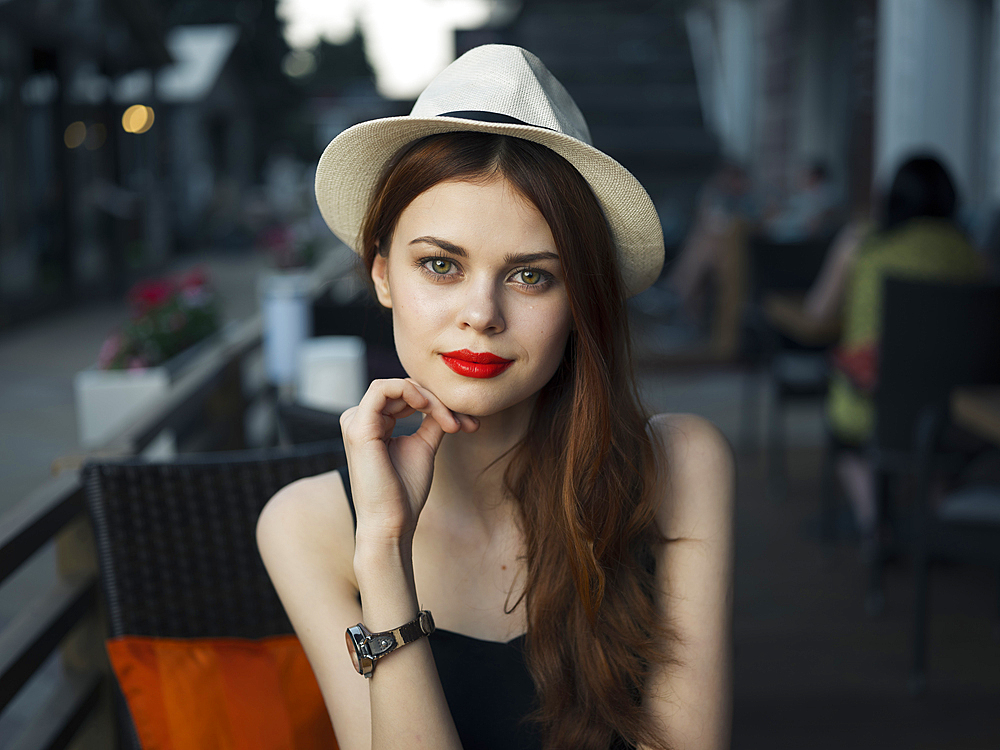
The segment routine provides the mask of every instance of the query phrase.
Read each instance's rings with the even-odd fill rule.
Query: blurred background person
[[[848,497],[862,538],[874,533],[875,492],[871,467],[862,450],[873,429],[873,392],[877,384],[883,281],[888,276],[960,282],[980,280],[985,274],[984,263],[955,221],[959,202],[953,182],[944,166],[933,156],[919,155],[907,159],[898,170],[884,199],[877,226],[863,236],[853,224],[832,251],[828,263],[806,301],[806,309],[821,318],[830,315],[843,299],[843,334],[834,355],[834,367],[827,404],[829,423],[834,440],[847,450],[841,451],[836,470]]]
[[[815,161],[801,170],[796,181],[796,187],[782,203],[767,210],[762,225],[762,233],[771,240],[778,242],[798,242],[827,233],[836,219],[841,200],[831,178],[829,167],[822,161]]]
[[[687,343],[704,337],[711,331],[711,345],[718,357],[732,357],[737,351],[749,282],[747,271],[747,243],[750,236],[761,236],[778,243],[802,242],[828,235],[833,229],[841,207],[841,201],[826,164],[817,160],[802,170],[795,187],[783,202],[761,211],[760,190],[755,191],[750,177],[740,163],[727,162],[715,172],[703,188],[692,225],[666,279],[665,285],[669,293],[676,295],[670,307],[673,338]]]
[[[726,162],[708,179],[700,194],[691,229],[687,235],[667,277],[666,286],[676,294],[683,314],[690,320],[701,320],[705,315],[704,304],[708,280],[719,272],[726,255],[726,249],[729,244],[738,241],[741,226],[752,214],[751,182],[743,166],[735,162]]]

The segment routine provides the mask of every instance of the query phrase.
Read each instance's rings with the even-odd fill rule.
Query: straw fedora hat
[[[357,252],[360,227],[376,186],[386,164],[404,145],[433,134],[458,131],[488,132],[523,138],[546,146],[570,162],[589,183],[603,209],[616,246],[627,292],[630,297],[648,287],[659,276],[665,251],[660,223],[651,199],[636,178],[612,158],[593,147],[586,121],[572,98],[535,55],[519,47],[493,44],[476,47],[455,60],[426,87],[409,115],[365,121],[342,132],[327,146],[317,166],[315,190],[321,213],[334,234]]]

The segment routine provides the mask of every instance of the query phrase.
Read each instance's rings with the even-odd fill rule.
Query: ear
[[[388,278],[388,256],[376,254],[372,264],[371,275],[377,297],[381,305],[387,308],[392,308],[392,303]]]

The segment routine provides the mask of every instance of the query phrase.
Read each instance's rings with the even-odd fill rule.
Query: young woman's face
[[[537,209],[501,177],[485,183],[450,181],[437,184],[417,197],[400,215],[387,256],[376,256],[371,273],[380,303],[392,308],[396,349],[403,367],[413,379],[436,394],[451,410],[483,418],[530,400],[551,378],[561,362],[572,324],[569,302],[556,246],[547,223]]]

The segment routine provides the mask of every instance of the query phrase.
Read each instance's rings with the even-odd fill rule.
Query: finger
[[[395,399],[388,402],[386,406],[382,411],[382,415],[391,416],[399,420],[416,412],[416,410],[402,399]]]
[[[418,411],[411,407],[407,406],[408,407],[397,413],[392,415],[393,419],[400,420],[406,418],[417,412]]]
[[[381,416],[383,429],[386,435],[392,433],[395,428],[398,421],[411,415],[418,412],[411,407],[408,407],[401,412],[394,414],[386,414],[384,412]]]
[[[339,421],[342,429],[343,429],[350,425],[357,411],[358,407],[354,406],[344,411],[341,415]]]
[[[440,423],[430,415],[426,414],[420,426],[412,436],[423,440],[435,453],[438,448],[445,432]]]
[[[429,408],[418,410],[433,417],[447,433],[452,433],[462,430],[462,425],[457,415],[445,406],[443,402],[434,394],[429,390],[412,380],[408,379],[407,381],[411,386],[428,399],[429,403]]]
[[[427,389],[412,381],[408,381],[409,385],[426,398],[428,403],[427,407],[418,410],[422,412],[436,420],[443,430],[450,433],[459,431],[461,428],[461,424],[455,414],[449,409],[444,404],[437,396]]]
[[[387,438],[391,435],[395,427],[396,421],[395,417],[383,414],[381,417],[381,430],[383,435]]]
[[[470,415],[454,413],[459,420],[461,427],[461,431],[468,433],[475,432],[479,427],[480,423],[478,419]]]
[[[428,411],[432,404],[427,396],[410,383],[402,379],[373,381],[349,421],[345,426],[350,426],[355,436],[371,436],[376,432],[380,434],[384,417],[396,418],[400,414],[411,414],[415,411]]]
[[[408,404],[418,410],[423,410],[431,404],[427,394],[408,380],[396,379],[373,380],[359,406],[361,408],[368,407],[383,412],[392,402],[398,401]]]
[[[394,426],[395,419],[419,411],[432,417],[446,433],[454,433],[462,430],[462,423],[433,393],[410,379],[373,380],[352,420],[353,439],[386,439]]]

